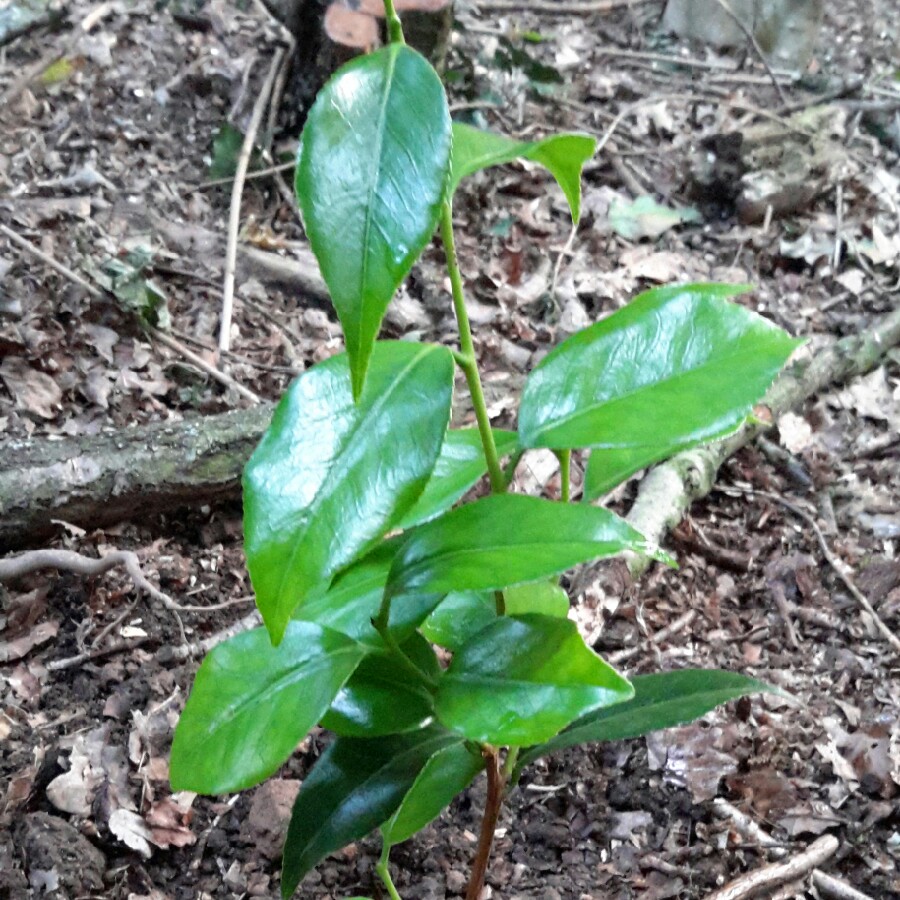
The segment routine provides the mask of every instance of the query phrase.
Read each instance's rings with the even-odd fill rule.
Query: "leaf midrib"
[[[397,374],[393,381],[368,409],[364,416],[359,417],[356,422],[346,434],[341,449],[333,461],[333,468],[354,448],[365,423],[371,419],[372,415],[378,412],[398,388],[411,368],[415,367],[425,355],[437,349],[434,345],[425,344]],[[344,477],[324,481],[306,509],[306,525],[301,536],[295,541],[287,562],[283,569],[277,595],[279,609],[284,606],[285,586],[289,579],[299,550],[310,530],[308,524],[327,500],[332,497],[337,487],[345,482]]]
[[[360,654],[360,649],[355,646],[349,646],[330,653],[326,656],[313,658],[307,662],[302,662],[293,667],[289,672],[275,677],[262,688],[251,695],[247,695],[236,704],[231,705],[217,717],[211,720],[205,731],[204,740],[212,740],[215,736],[214,732],[221,730],[246,713],[249,706],[265,702],[273,694],[291,687],[300,678],[304,679],[315,676],[323,669],[328,668],[333,661],[345,655]]]
[[[549,432],[565,426],[578,419],[592,415],[599,409],[624,401],[638,394],[654,390],[662,386],[674,383],[681,379],[698,374],[702,374],[704,370],[716,366],[729,363],[744,357],[756,355],[751,347],[729,355],[715,357],[700,365],[666,378],[660,379],[598,402],[594,402],[570,413],[553,419],[551,424],[544,422],[533,431],[534,438],[539,440]]]
[[[557,541],[541,540],[510,544],[501,544],[457,549],[432,553],[404,569],[405,572],[415,574],[430,562],[437,559],[446,560],[453,560],[462,555],[478,556],[501,551],[521,552],[533,548],[541,548],[554,547],[561,545],[568,547],[578,544],[594,546],[601,544],[613,542],[617,539],[613,537],[608,539],[583,541],[561,540]],[[391,587],[392,595],[397,595],[397,588]],[[631,541],[629,545],[633,545],[636,541]],[[417,591],[422,586],[416,586]],[[528,580],[533,580],[529,575]]]
[[[628,717],[637,712],[643,712],[667,705],[686,702],[684,699],[673,700],[664,698],[657,698],[647,703],[631,706],[626,710],[620,709],[603,719],[592,722],[574,722],[559,735],[573,734],[580,730],[602,722],[607,722],[616,718]],[[711,699],[717,700],[716,706],[752,692],[763,692],[763,687],[748,685],[739,689],[738,693],[714,689],[690,695],[689,701],[702,700],[704,705]]]
[[[488,690],[492,692],[501,691],[505,688],[516,689],[547,688],[563,691],[585,690],[593,692],[600,691],[615,693],[620,693],[615,687],[606,685],[592,684],[581,682],[563,683],[544,681],[530,681],[522,679],[505,677],[502,673],[488,673],[484,675],[456,673],[448,671],[442,680],[451,683],[456,682],[461,683],[466,687],[476,687]]]
[[[370,243],[370,236],[375,205],[374,201],[381,178],[383,159],[382,153],[386,130],[385,124],[387,113],[387,108],[393,88],[394,71],[402,48],[391,45],[388,49],[389,64],[386,72],[382,98],[377,120],[377,141],[375,157],[376,162],[374,176],[370,183],[367,199],[363,235],[363,255],[357,294],[362,305],[365,285],[368,279]],[[360,332],[357,343],[357,353],[362,353],[362,335],[364,318],[360,315]]]
[[[462,743],[464,739],[455,735],[445,734],[439,734],[428,740],[409,748],[380,766],[365,779],[354,786],[349,793],[344,795],[341,802],[345,803],[348,797],[363,791],[374,781],[381,777],[385,771],[396,766],[407,758],[416,755],[421,750],[425,750],[432,745],[438,745],[436,750],[428,754],[426,761],[443,747],[439,745],[449,746],[457,742]],[[331,817],[326,817],[318,829],[311,834],[301,853],[306,856],[310,847],[316,847],[323,833],[327,833],[330,819],[334,817],[333,812]],[[354,740],[352,737],[345,740]]]

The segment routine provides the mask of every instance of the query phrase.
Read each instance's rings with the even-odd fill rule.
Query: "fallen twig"
[[[597,142],[595,157],[599,154],[613,136],[623,121],[643,107],[663,101],[689,105],[693,103],[705,102],[703,97],[682,92],[649,95],[624,106],[615,116]],[[723,106],[747,112],[751,114],[774,122],[791,132],[809,138],[817,136],[812,132],[794,125],[782,116],[765,109],[731,98],[717,96],[715,102]]]
[[[249,171],[245,175],[245,181],[272,176],[295,168],[296,163],[293,161],[287,163],[283,163]],[[232,184],[235,179],[235,174],[230,176],[211,180],[203,182],[197,185],[191,190],[198,191],[204,191],[218,186],[222,186]]]
[[[746,900],[772,890],[786,883],[804,876],[827,859],[834,855],[839,845],[838,839],[832,835],[825,835],[818,839],[805,851],[785,861],[758,869],[739,877],[707,897],[706,900]]]
[[[591,15],[605,13],[628,7],[649,4],[660,0],[582,0],[582,2],[569,2],[550,0],[482,0],[476,4],[480,12],[521,12],[552,15]]]
[[[26,552],[15,556],[0,560],[0,583],[12,581],[39,570],[50,568],[69,572],[88,577],[94,577],[105,573],[111,569],[120,567],[124,568],[136,587],[145,592],[153,599],[163,604],[167,609],[181,611],[181,607],[169,596],[152,585],[143,573],[139,559],[134,552],[126,550],[118,550],[99,558],[92,558],[72,551],[56,549],[45,549]]]
[[[719,816],[730,820],[743,839],[757,844],[766,849],[770,856],[774,858],[782,858],[787,855],[788,850],[768,834],[755,820],[723,798],[716,798],[713,802],[713,808]]]
[[[262,622],[259,611],[255,610],[239,620],[204,640],[176,647],[170,646],[163,647],[158,655],[159,661],[164,664],[183,661],[189,658],[204,655],[216,646],[241,633],[256,627]]]
[[[218,346],[224,351],[230,350],[230,335],[234,296],[238,235],[243,188],[252,151],[266,106],[271,96],[274,83],[286,50],[280,46],[275,51],[264,83],[254,105],[238,159],[232,189],[230,210],[228,224],[222,308]]]
[[[788,855],[788,849],[773,838],[753,819],[723,798],[716,798],[713,802],[714,811],[721,817],[729,820],[742,837],[757,844],[766,850],[771,858],[781,859]],[[838,879],[823,872],[815,867],[810,874],[812,882],[822,895],[839,900],[872,900],[872,898]]]
[[[877,629],[898,653],[900,653],[900,639],[888,628],[866,596],[858,589],[853,581],[843,570],[839,562],[830,549],[821,530],[812,516],[800,507],[778,494],[752,489],[738,488],[729,486],[728,490],[771,499],[803,520],[813,531],[826,561],[850,593],[862,608],[872,619]]]
[[[237,793],[224,803],[224,808],[214,818],[204,830],[199,839],[189,868],[193,872],[199,870],[209,840],[212,833],[218,826],[222,818],[232,809],[235,804],[241,797],[241,793]]]
[[[220,371],[195,354],[175,339],[156,328],[145,326],[150,335],[177,352],[194,365],[222,384],[233,389],[255,405],[262,401],[254,392],[240,384],[230,376]],[[103,300],[106,296],[102,290],[91,283],[79,274],[46,254],[7,226],[0,223],[0,233],[7,237],[11,242],[61,275],[71,282],[80,286],[93,298]]]
[[[722,9],[734,22],[744,35],[766,70],[783,106],[787,105],[788,101],[783,89],[771,67],[754,34],[744,21],[732,8],[728,0],[715,0]]]
[[[215,380],[228,387],[232,388],[251,403],[258,404],[262,402],[260,397],[256,393],[242,385],[230,376],[209,363],[174,338],[159,329],[148,327],[147,331],[155,339],[169,348],[174,350],[195,366]]]
[[[811,876],[812,883],[823,897],[829,897],[835,900],[873,900],[873,898],[842,881],[815,868]]]
[[[117,641],[102,648],[96,648],[65,659],[49,661],[46,665],[47,671],[61,671],[74,668],[86,662],[138,648],[149,640],[149,635],[134,639]]]
[[[689,610],[667,626],[649,637],[649,643],[656,648],[660,644],[688,626],[696,616],[696,610]],[[606,656],[609,662],[617,664],[632,658],[643,651],[643,646],[635,646],[616,651]]]
[[[179,613],[190,612],[207,612],[219,610],[238,604],[252,601],[253,597],[242,597],[207,606],[201,605],[182,605],[154,586],[145,576],[137,554],[128,550],[117,550],[98,558],[90,557],[71,551],[59,549],[43,549],[30,551],[0,560],[0,583],[12,581],[42,569],[54,569],[88,577],[95,577],[115,568],[123,567],[136,587],[171,611]],[[97,639],[104,637],[106,630]]]

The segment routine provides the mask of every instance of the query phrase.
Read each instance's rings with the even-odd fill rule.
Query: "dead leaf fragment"
[[[37,624],[25,634],[13,640],[0,642],[0,663],[6,663],[23,658],[35,648],[55,637],[59,628],[59,623],[53,620]]]
[[[812,429],[808,422],[801,416],[792,412],[788,412],[779,418],[777,422],[781,444],[790,452],[796,454],[807,448],[811,442],[812,434]]]
[[[93,753],[89,743],[92,735],[85,735],[78,738],[72,749],[69,759],[69,770],[53,779],[47,787],[46,794],[48,799],[53,806],[62,811],[73,815],[86,816],[90,815],[94,796],[103,779],[103,772],[92,764],[92,756],[96,762],[100,753]]]
[[[56,417],[62,398],[61,390],[54,380],[48,375],[33,368],[21,357],[6,357],[0,367],[0,378],[15,401],[17,408],[42,419],[52,419]]]
[[[337,2],[330,5],[325,13],[324,22],[324,30],[328,37],[334,42],[344,46],[362,50],[368,50],[377,45],[378,37],[378,27],[374,18],[367,14],[349,9],[341,3]]]
[[[645,195],[637,198],[632,202],[617,200],[612,203],[609,210],[609,223],[613,231],[628,240],[638,240],[644,238],[657,238],[670,229],[682,223],[701,221],[700,213],[692,207],[682,207],[673,209],[659,204],[650,196]]]
[[[111,832],[128,847],[136,851],[145,859],[149,859],[152,855],[152,849],[150,845],[153,835],[145,821],[137,813],[121,808],[116,810],[110,815],[108,825]]]
[[[859,415],[878,421],[886,422],[895,431],[900,431],[900,412],[887,378],[886,367],[882,366],[870,373],[854,380],[848,387],[837,394],[838,403],[845,408],[854,410]]]

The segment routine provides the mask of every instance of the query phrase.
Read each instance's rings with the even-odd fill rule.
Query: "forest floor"
[[[614,564],[582,571],[571,583],[574,617],[595,648],[631,674],[693,665],[732,669],[773,681],[800,702],[755,698],[724,707],[695,724],[642,739],[569,751],[529,767],[503,812],[485,897],[596,900],[704,898],[728,880],[773,861],[793,859],[825,833],[840,843],[820,868],[874,900],[900,897],[900,658],[845,586],[849,576],[895,634],[900,630],[900,354],[893,350],[873,372],[821,394],[779,421],[769,439],[742,450],[723,467],[717,487],[665,541],[681,567],[654,569],[632,586]],[[900,190],[897,59],[900,25],[891,0],[830,4],[819,50],[804,81],[779,75],[783,100],[752,52],[719,53],[660,35],[658,2],[596,15],[548,16],[461,8],[448,66],[454,114],[521,138],[572,128],[600,136],[605,147],[586,168],[583,223],[572,241],[563,197],[541,169],[515,165],[474,178],[458,199],[459,247],[494,421],[509,426],[521,378],[555,342],[657,283],[714,279],[755,286],[743,301],[808,342],[810,355],[827,339],[861,332],[900,301]],[[115,0],[97,7],[72,3],[66,28],[21,36],[0,51],[0,243],[0,435],[48,440],[241,407],[247,401],[144,333],[126,304],[151,281],[166,299],[172,335],[212,364],[221,303],[230,185],[209,186],[211,161],[227,170],[234,157],[234,130],[245,128],[271,53],[273,29],[258,12],[215,0],[195,6]],[[171,793],[167,778],[167,748],[199,661],[183,659],[177,616],[137,592],[122,571],[91,579],[47,571],[8,588],[0,624],[0,898],[276,898],[280,836],[292,798],[327,735],[315,733],[270,783],[228,799]],[[61,526],[53,545],[96,556],[117,548],[136,550],[150,580],[191,609],[179,615],[188,642],[209,636],[250,611],[239,507],[199,508],[98,530]],[[293,373],[341,349],[332,311],[262,276],[240,272],[231,353],[222,360],[231,377],[263,398],[277,399]],[[720,136],[772,127],[781,147],[805,130],[786,118],[821,102],[834,95],[815,132],[828,152],[804,177],[805,190],[770,217],[734,211],[733,169],[703,193],[697,172]],[[407,900],[461,896],[475,846],[483,784],[478,783],[422,834],[393,851],[398,889]],[[427,251],[388,316],[387,332],[452,343],[456,331],[436,251]],[[244,192],[241,243],[290,256],[303,238],[294,206],[266,176],[249,180]],[[378,847],[371,838],[328,858],[300,887],[303,897],[382,896],[373,869]],[[10,231],[66,267],[96,280],[116,262],[138,288],[101,301],[12,241]],[[554,462],[537,453],[523,462],[519,481],[553,492]],[[760,896],[830,898],[825,882],[805,877]],[[608,498],[613,509],[626,512],[640,482],[635,478]],[[277,133],[272,156],[290,159],[297,136]],[[299,120],[288,92],[281,116]],[[746,820],[772,836],[774,853]],[[832,556],[825,558],[811,516]]]

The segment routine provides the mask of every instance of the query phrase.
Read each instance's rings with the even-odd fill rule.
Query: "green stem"
[[[507,484],[508,485],[512,482],[518,465],[525,453],[524,449],[519,449],[514,452],[508,461],[504,470],[504,477]]]
[[[570,480],[571,458],[571,450],[568,449],[555,452],[560,464],[560,478],[561,482],[560,495],[561,502],[566,503],[570,502],[571,484]]]
[[[385,842],[383,845],[381,856],[375,867],[376,872],[384,884],[387,890],[391,900],[402,900],[392,880],[389,869],[389,857],[391,845]]]
[[[461,272],[459,268],[453,231],[451,202],[447,199],[442,205],[441,226],[441,237],[445,248],[447,268],[450,278],[454,309],[459,329],[461,353],[455,355],[456,360],[465,375],[472,401],[487,463],[492,492],[503,493],[507,488],[507,482],[501,466],[491,426],[479,372],[469,318],[466,310]]]
[[[519,754],[520,748],[517,746],[509,746],[506,755],[502,769],[502,773],[504,780],[508,784],[510,778],[515,769]]]
[[[393,0],[384,0],[385,14],[387,24],[389,40],[392,43],[397,43],[401,44],[405,43],[401,22],[395,9]]]

